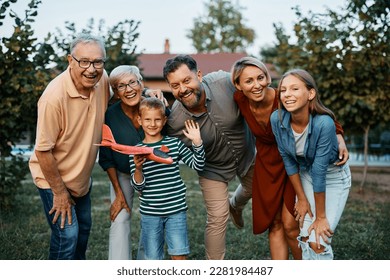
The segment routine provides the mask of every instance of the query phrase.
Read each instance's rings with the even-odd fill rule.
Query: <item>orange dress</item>
[[[295,192],[286,172],[282,158],[279,153],[276,141],[273,134],[270,122],[268,121],[267,126],[263,127],[258,124],[249,107],[248,98],[240,91],[236,91],[234,95],[234,99],[237,104],[249,127],[256,139],[256,149],[257,149],[254,174],[252,186],[252,206],[253,228],[253,234],[261,234],[269,228],[283,202],[285,203],[289,211],[293,216],[293,209],[295,201]],[[278,104],[277,93],[275,97],[271,113],[277,109]]]

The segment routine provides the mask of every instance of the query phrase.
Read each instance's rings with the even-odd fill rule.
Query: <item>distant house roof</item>
[[[197,62],[199,71],[200,69],[203,75],[218,70],[222,70],[230,72],[233,63],[242,57],[248,55],[245,53],[199,53],[197,54],[190,54]],[[139,66],[145,79],[163,79],[162,71],[166,61],[170,58],[172,58],[178,54],[163,53],[161,54],[142,54],[138,56]],[[270,72],[272,78],[276,80],[279,76],[272,64],[265,64]]]

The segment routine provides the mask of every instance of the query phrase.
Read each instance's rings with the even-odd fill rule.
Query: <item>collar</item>
[[[291,113],[290,113],[284,109],[282,109],[282,115],[281,128],[284,129],[291,129]],[[308,132],[308,134],[310,134],[312,133],[313,121],[313,117],[311,113],[309,116]]]
[[[65,72],[66,77],[65,81],[66,85],[66,91],[71,98],[80,98],[87,99],[91,98],[80,94],[76,88],[74,83],[73,82],[70,71],[70,68],[69,65]],[[99,84],[100,80],[94,87],[94,88],[91,92],[90,96],[92,95],[95,89]]]

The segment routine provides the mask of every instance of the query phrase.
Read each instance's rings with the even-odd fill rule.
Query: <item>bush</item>
[[[0,205],[0,210],[9,210],[16,202],[15,195],[18,191],[26,175],[29,171],[28,167],[28,163],[22,158],[15,156],[11,156],[9,157],[0,157],[0,167],[1,165],[0,174],[0,198],[1,196]]]

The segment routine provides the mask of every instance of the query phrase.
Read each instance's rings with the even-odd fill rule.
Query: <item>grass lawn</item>
[[[390,225],[389,221],[390,213],[390,169],[369,169],[364,195],[358,193],[361,174],[361,168],[352,168],[353,183],[349,199],[340,223],[333,240],[333,247],[336,259],[343,260],[390,260]],[[29,174],[15,197],[17,204],[12,210],[0,212],[0,260],[32,260],[47,259],[50,235],[50,231],[44,216],[39,195],[32,182]],[[108,258],[108,234],[110,225],[109,216],[109,197],[108,178],[97,164],[92,175],[94,180],[92,195],[92,204],[93,226],[88,247],[87,258],[94,260],[103,260]],[[270,259],[267,234],[253,235],[251,225],[251,203],[249,203],[244,212],[245,228],[239,231],[229,222],[227,234],[227,250],[225,259],[236,260],[253,260]],[[195,260],[204,259],[204,230],[206,218],[206,214],[200,189],[197,182],[196,173],[183,165],[181,172],[187,186],[188,218],[189,237],[191,249],[190,259]],[[138,196],[134,202],[132,225],[133,258],[135,258],[137,249],[139,234],[139,227]],[[233,192],[238,182],[232,182],[228,189]]]

